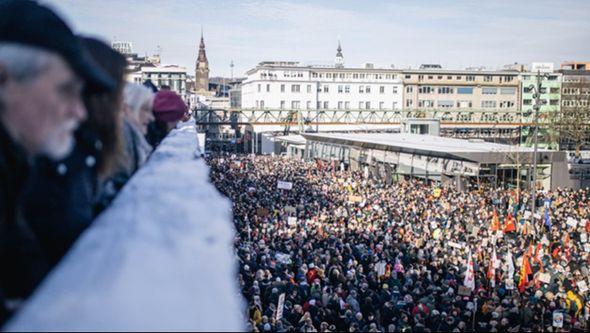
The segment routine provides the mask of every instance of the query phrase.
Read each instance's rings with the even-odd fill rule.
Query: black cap
[[[27,0],[9,0],[0,2],[0,42],[12,42],[36,47],[53,52],[61,56],[86,83],[87,87],[92,90],[114,90],[115,84],[93,60],[83,47],[80,41],[62,19],[57,16],[52,10],[33,1]]]

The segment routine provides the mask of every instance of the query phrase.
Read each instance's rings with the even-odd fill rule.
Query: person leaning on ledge
[[[94,64],[68,26],[50,9],[30,0],[9,0],[0,2],[0,266],[0,324],[4,322],[25,298],[29,296],[46,273],[46,266],[37,241],[20,210],[20,196],[26,181],[31,159],[39,155],[45,155],[53,159],[59,159],[68,155],[75,143],[73,133],[86,115],[81,93],[84,86],[101,91],[114,89],[114,82]]]

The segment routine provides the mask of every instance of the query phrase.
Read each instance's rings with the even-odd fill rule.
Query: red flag
[[[493,214],[491,227],[491,231],[496,231],[500,230],[500,223],[498,215],[496,209],[494,208]]]
[[[511,213],[508,213],[503,231],[505,233],[512,232],[516,230],[516,226],[514,222],[514,218],[513,218]]]
[[[520,292],[523,293],[529,281],[528,275],[532,274],[532,269],[531,269],[527,254],[524,254],[523,257],[522,265],[520,273],[520,278],[518,287]]]

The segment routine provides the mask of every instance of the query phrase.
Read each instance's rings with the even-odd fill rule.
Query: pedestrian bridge
[[[169,135],[152,155],[146,165],[135,174],[108,209],[104,211],[81,237],[62,261],[50,274],[23,307],[3,329],[10,331],[158,331],[175,330],[208,331],[238,331],[243,329],[243,307],[236,279],[237,265],[233,251],[233,228],[230,202],[221,196],[209,181],[208,168],[200,157],[195,126],[185,123]]]

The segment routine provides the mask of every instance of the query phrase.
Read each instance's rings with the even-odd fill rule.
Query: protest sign
[[[360,202],[362,201],[362,197],[361,196],[349,195],[349,202]]]
[[[550,274],[546,273],[540,273],[538,277],[539,281],[543,282],[544,283],[549,284],[551,279]]]
[[[553,322],[552,326],[554,327],[561,328],[563,327],[564,314],[561,312],[557,310],[556,309],[553,313]]]
[[[285,293],[282,293],[279,297],[277,307],[276,320],[279,321],[282,319],[283,315],[283,310],[285,299]]]
[[[297,218],[295,217],[288,217],[288,225],[291,226],[295,226],[297,223]]]
[[[292,188],[292,182],[283,181],[279,180],[277,184],[277,187],[280,189],[291,190]]]

